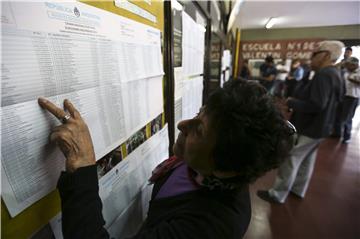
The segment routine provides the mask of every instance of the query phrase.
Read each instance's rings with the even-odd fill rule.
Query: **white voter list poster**
[[[70,99],[79,110],[89,127],[94,144],[97,160],[120,144],[135,131],[162,112],[163,100],[161,83],[163,72],[160,35],[159,30],[79,2],[64,1],[23,2],[1,2],[1,42],[2,46],[1,85],[1,164],[2,196],[11,216],[15,216],[29,206],[55,189],[56,183],[64,164],[64,157],[58,148],[48,143],[48,137],[52,127],[59,125],[59,121],[40,108],[37,103],[38,96],[45,97],[62,107],[63,99]]]
[[[203,73],[204,64],[205,44],[205,33],[206,29],[202,26],[194,21],[188,14],[183,11],[182,14],[182,56],[183,76],[190,76],[199,75]]]

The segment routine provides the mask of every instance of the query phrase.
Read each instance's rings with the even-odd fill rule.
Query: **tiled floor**
[[[273,183],[275,176],[275,171],[269,173],[257,181],[251,188],[252,207],[253,211],[251,223],[249,228],[244,238],[249,239],[360,239],[360,107],[358,107],[354,122],[352,141],[347,145],[341,144],[339,140],[327,138],[320,146],[313,176],[310,183],[306,197],[302,200],[294,196],[290,195],[284,205],[272,205],[259,199],[256,195],[256,191],[260,189],[268,189]]]

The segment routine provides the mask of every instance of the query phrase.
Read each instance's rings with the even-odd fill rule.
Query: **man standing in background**
[[[341,61],[341,67],[342,69],[345,68],[345,64],[347,59],[349,59],[352,55],[352,48],[350,47],[346,47],[344,54],[344,57]]]
[[[299,59],[293,59],[292,61],[291,68],[290,72],[286,79],[287,92],[287,96],[289,97],[294,95],[293,94],[298,82],[301,81],[304,75],[304,71],[301,65],[301,63]]]
[[[339,114],[339,118],[340,122],[336,122],[335,129],[335,135],[339,137],[343,135],[342,143],[347,144],[351,137],[352,122],[352,118],[354,117],[360,95],[360,79],[359,60],[354,57],[350,57],[345,60],[344,65],[344,78],[346,91],[345,92],[345,96],[343,100],[340,104],[338,109],[340,110]]]
[[[243,63],[240,73],[240,77],[247,80],[250,80],[252,76],[251,71],[249,67],[249,64],[248,59],[245,59],[243,62]]]
[[[343,94],[343,88],[341,84],[341,78],[339,70],[335,66],[336,60],[340,57],[342,49],[344,46],[342,42],[336,41],[324,41],[319,43],[319,46],[313,54],[311,60],[311,67],[315,72],[314,78],[306,84],[301,84],[296,90],[293,97],[288,98],[286,102],[289,109],[293,111],[291,121],[297,129],[298,133],[295,145],[289,156],[279,168],[277,177],[272,188],[266,191],[258,190],[257,195],[262,199],[269,202],[280,203],[284,203],[289,193],[290,192],[301,198],[304,197],[311,178],[314,166],[318,147],[323,138],[329,136],[333,127],[336,109],[336,107]]]
[[[263,63],[260,67],[260,81],[263,86],[269,91],[270,91],[273,86],[274,81],[277,74],[277,71],[274,65],[274,61],[272,56],[267,56],[265,59],[265,63]]]
[[[285,81],[287,76],[289,72],[287,61],[288,60],[281,60],[276,66],[277,73],[271,93],[276,96],[281,98],[284,97],[285,91]]]
[[[344,120],[343,115],[344,110],[348,112],[348,109],[343,109],[344,105],[345,106],[343,102],[342,102],[338,105],[337,109],[335,122],[333,131],[331,135],[330,134],[331,137],[340,139],[342,134],[342,129],[344,125]],[[352,48],[347,46],[344,53],[344,57],[336,66],[340,69],[343,82],[344,93],[345,95],[345,87],[347,87],[345,76],[345,74],[348,70],[346,68],[346,62],[352,55]],[[351,138],[349,138],[345,140],[344,139],[348,137],[344,137],[343,141],[343,143],[347,143],[347,141]],[[348,104],[349,102],[345,103]]]

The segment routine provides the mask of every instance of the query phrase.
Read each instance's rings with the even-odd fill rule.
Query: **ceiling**
[[[255,0],[244,0],[240,6],[240,10],[236,17],[233,25],[235,28],[248,29],[263,28],[270,17],[278,17],[278,23],[272,28],[284,28],[305,27],[326,26],[345,25],[360,24],[360,0],[356,1],[288,1],[277,1],[265,0],[261,1]]]

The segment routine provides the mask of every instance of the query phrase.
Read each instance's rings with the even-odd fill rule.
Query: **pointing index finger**
[[[58,107],[54,104],[48,100],[47,100],[44,98],[39,98],[38,101],[39,105],[44,109],[45,109],[55,116],[57,118],[60,120],[64,118],[66,114],[63,109],[62,109]]]

